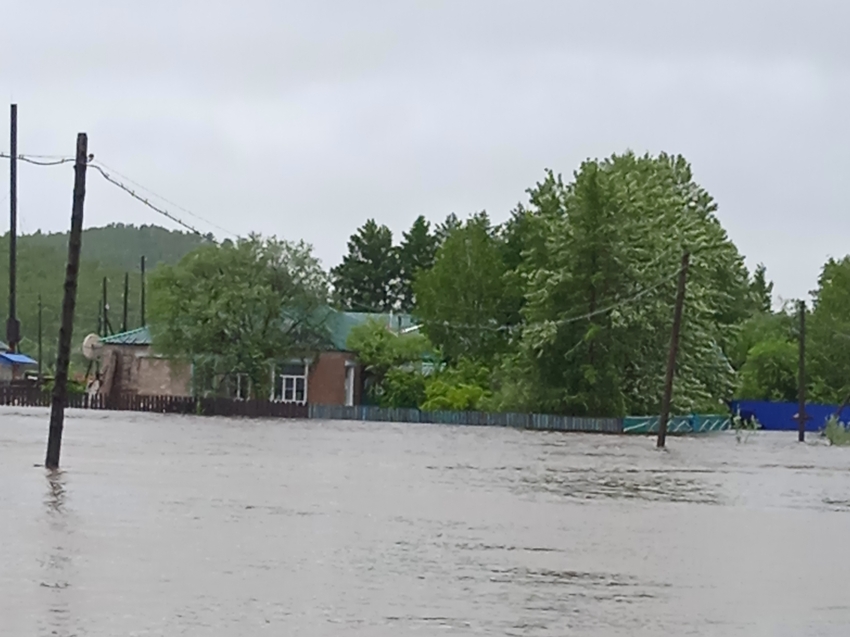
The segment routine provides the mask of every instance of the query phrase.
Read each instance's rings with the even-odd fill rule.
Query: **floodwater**
[[[363,636],[437,635],[610,636],[656,635],[840,636],[850,633],[850,451],[814,442],[800,446],[794,433],[760,433],[740,445],[733,434],[669,440],[669,452],[657,452],[651,439],[516,431],[507,429],[339,422],[246,421],[138,414],[70,412],[66,424],[62,473],[51,477],[41,468],[47,428],[46,410],[0,410],[0,636],[282,635]]]

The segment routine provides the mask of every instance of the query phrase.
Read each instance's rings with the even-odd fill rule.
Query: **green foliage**
[[[331,271],[336,298],[339,304],[345,309],[355,311],[385,312],[395,309],[397,303],[400,268],[398,251],[393,245],[392,231],[385,226],[378,226],[374,219],[369,219],[348,241],[348,254],[344,256],[343,262]]]
[[[756,268],[749,284],[751,301],[756,312],[765,313],[770,313],[772,306],[772,302],[773,282],[768,282],[766,275],[766,268],[763,264],[759,264]]]
[[[753,347],[762,342],[775,341],[784,341],[796,343],[796,317],[783,307],[783,310],[775,313],[767,313],[758,311],[740,325],[735,338],[730,347],[728,354],[730,362],[735,369],[741,370],[747,360],[749,354]]]
[[[454,366],[445,368],[428,378],[425,387],[425,399],[421,406],[422,410],[430,411],[449,410],[462,411],[483,409],[485,405],[489,405],[491,393],[488,389],[490,378],[490,371],[488,367],[468,358],[460,358]]]
[[[308,245],[252,236],[234,243],[203,246],[186,256],[175,266],[162,266],[153,273],[150,282],[150,314],[155,347],[166,355],[193,361],[199,377],[214,377],[244,372],[250,379],[255,395],[264,395],[270,382],[269,362],[305,355],[325,345],[329,340],[323,312],[328,298],[328,279]]]
[[[369,398],[382,406],[401,407],[415,405],[420,401],[424,390],[424,381],[414,376],[421,376],[421,362],[432,352],[432,346],[426,337],[420,333],[397,334],[388,329],[382,322],[371,320],[352,329],[347,341],[347,349],[355,353],[362,364],[367,375],[366,386]]]
[[[828,403],[841,403],[847,394],[850,384],[850,256],[839,260],[830,259],[824,266],[819,281],[818,289],[813,293],[814,306],[808,321],[807,343],[808,371],[813,382],[812,400]]]
[[[486,397],[486,391],[480,386],[462,383],[455,385],[450,384],[440,378],[436,378],[427,383],[425,390],[425,401],[420,405],[423,411],[476,411],[479,405]]]
[[[387,408],[403,408],[416,409],[425,399],[425,377],[419,370],[409,369],[393,368],[386,373],[378,399],[380,407]]]
[[[828,420],[824,433],[825,436],[829,441],[831,445],[840,446],[850,446],[850,431],[846,424],[842,423],[834,416]]]
[[[415,295],[413,287],[413,281],[420,272],[429,270],[433,265],[438,244],[438,238],[430,232],[430,224],[423,216],[419,216],[414,222],[411,228],[408,232],[403,233],[403,240],[398,249],[398,254],[400,269],[399,294],[401,310],[407,312],[412,311],[415,305]]]
[[[121,330],[124,273],[130,271],[128,307],[128,329],[140,327],[140,278],[138,274],[140,257],[145,255],[150,263],[176,263],[187,253],[206,241],[195,235],[173,232],[153,226],[134,227],[119,225],[85,229],[83,234],[72,352],[72,365],[78,373],[84,373],[87,363],[80,354],[79,345],[86,334],[97,331],[103,277],[108,279],[109,318],[114,331]],[[41,295],[43,306],[43,359],[45,374],[54,368],[64,291],[63,287],[67,257],[68,233],[37,234],[18,236],[18,315],[22,330],[21,350],[33,358],[37,357],[38,300]],[[8,233],[0,241],[0,310],[3,327],[8,313]],[[5,330],[1,329],[0,339],[5,341]]]
[[[139,272],[140,260],[144,255],[151,271],[158,264],[175,264],[187,254],[202,245],[213,243],[213,235],[201,236],[189,232],[173,231],[152,225],[133,226],[118,223],[96,228],[86,229],[83,234],[83,254],[85,259],[99,262],[106,267],[114,268],[120,271]],[[45,234],[38,232],[23,239],[26,243],[34,246],[51,248],[67,255],[68,232]]]
[[[400,335],[393,332],[382,322],[375,320],[370,320],[365,323],[352,328],[347,340],[347,349],[355,353],[368,372],[382,378],[391,368],[401,366],[408,363],[418,363],[431,352],[431,344],[425,336],[416,332]]]
[[[681,250],[688,248],[692,253],[674,399],[674,411],[714,410],[719,399],[730,398],[737,382],[726,356],[737,326],[748,314],[749,281],[742,258],[714,216],[716,205],[707,192],[693,182],[689,164],[679,156],[639,157],[629,153],[602,161],[585,161],[570,184],[551,173],[531,193],[524,262],[518,269],[528,283],[519,355],[506,358],[501,394],[506,409],[535,409],[579,415],[615,415],[656,413],[660,404]]]
[[[741,382],[739,397],[743,399],[781,401],[794,402],[797,394],[798,347],[789,341],[776,339],[759,342],[751,348],[740,374]]]
[[[509,286],[501,239],[497,229],[492,227],[486,214],[480,213],[451,230],[438,251],[434,265],[430,270],[421,272],[414,284],[417,299],[416,314],[423,322],[423,330],[449,361],[455,361],[466,356],[482,361],[491,360],[509,349],[510,323],[519,320],[518,310],[522,300],[522,289],[515,286]]]

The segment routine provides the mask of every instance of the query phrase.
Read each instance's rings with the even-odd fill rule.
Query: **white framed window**
[[[306,404],[307,400],[307,387],[308,367],[306,363],[298,362],[279,365],[273,368],[272,373],[273,377],[271,401],[280,402]]]
[[[235,375],[235,393],[234,398],[237,400],[246,400],[250,399],[251,391],[251,386],[250,379],[247,374],[239,373]]]
[[[249,376],[244,373],[233,373],[226,375],[221,375],[217,377],[218,395],[227,398],[237,400],[249,400],[251,397],[251,382]]]

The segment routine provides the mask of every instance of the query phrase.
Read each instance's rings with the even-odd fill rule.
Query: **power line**
[[[168,199],[126,176],[107,165],[103,161],[99,159],[95,162],[103,168],[120,177],[124,180],[140,189],[145,191],[164,202],[201,221],[231,236],[238,237],[237,234],[202,217],[196,214],[190,210]]]
[[[18,160],[35,165],[42,166],[55,166],[74,162],[76,158],[70,157],[64,157],[50,161],[44,161],[32,158],[41,156],[36,156],[16,155]],[[12,159],[10,155],[4,153],[0,153],[0,158],[7,159]]]
[[[89,166],[97,171],[103,176],[105,180],[114,185],[156,212],[199,236],[204,236],[200,231],[169,212],[152,204],[148,199],[138,195],[135,191],[113,178],[102,168],[96,164],[90,162]]]
[[[151,203],[148,198],[138,194],[134,190],[112,176],[107,170],[119,176],[130,183],[212,227],[222,231],[231,236],[239,238],[237,234],[212,222],[169,200],[112,169],[107,166],[102,162],[94,162],[90,155],[88,165],[100,173],[103,178],[146,206],[180,226],[199,236],[205,236],[203,233],[164,208]],[[18,160],[38,166],[56,166],[76,162],[75,158],[55,155],[17,155]],[[11,159],[10,155],[0,152],[0,158]]]

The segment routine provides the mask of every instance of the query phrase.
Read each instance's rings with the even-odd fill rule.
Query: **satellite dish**
[[[100,336],[94,333],[92,333],[85,337],[82,346],[82,352],[84,357],[89,360],[96,359],[102,346]]]

